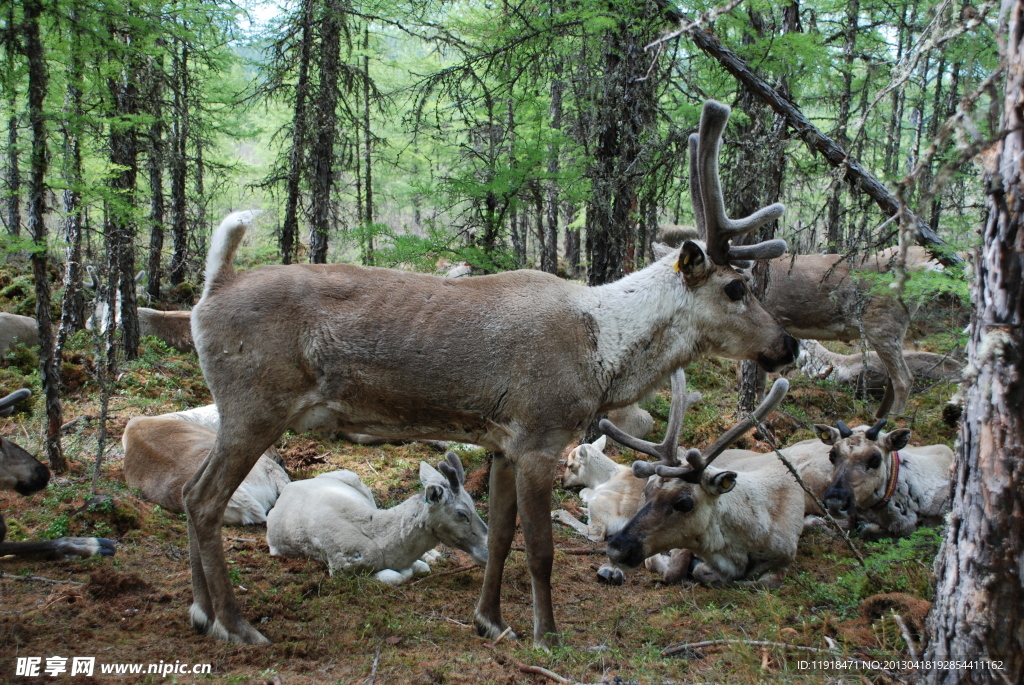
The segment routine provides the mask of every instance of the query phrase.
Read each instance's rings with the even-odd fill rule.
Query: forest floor
[[[194,354],[177,354],[148,339],[141,360],[124,365],[112,395],[107,455],[99,474],[99,502],[89,496],[98,435],[99,393],[92,377],[92,342],[84,331],[74,336],[64,374],[68,382],[64,421],[75,421],[63,437],[71,469],[33,497],[0,492],[0,505],[13,540],[96,535],[117,539],[117,556],[55,563],[0,559],[0,682],[94,682],[80,676],[16,677],[15,657],[80,657],[96,657],[96,679],[140,682],[315,683],[551,683],[519,667],[541,666],[572,682],[702,683],[821,682],[905,682],[910,673],[883,662],[911,655],[894,614],[902,616],[914,640],[919,640],[932,591],[932,564],[942,531],[926,529],[899,543],[855,541],[869,561],[870,577],[842,542],[819,530],[802,538],[798,556],[781,589],[709,588],[691,584],[666,586],[641,567],[618,588],[597,583],[595,571],[604,557],[579,551],[595,546],[562,526],[555,525],[554,604],[563,645],[549,652],[532,649],[530,639],[508,639],[489,647],[470,627],[483,575],[464,553],[447,550],[430,574],[400,587],[385,586],[366,576],[332,578],[318,562],[270,557],[263,526],[224,528],[224,543],[232,579],[245,616],[274,644],[260,647],[230,645],[196,635],[187,621],[191,594],[185,517],[147,503],[123,482],[121,432],[130,417],[174,411],[211,402]],[[366,446],[289,433],[277,444],[293,480],[344,467],[359,473],[384,508],[398,503],[418,489],[418,461],[438,462],[443,455],[422,444]],[[809,438],[811,423],[870,423],[877,400],[857,400],[850,390],[792,373],[793,390],[767,424],[783,444]],[[705,395],[687,414],[683,443],[703,447],[735,420],[735,364],[711,358],[690,366],[689,385]],[[7,355],[0,373],[0,391],[10,392],[25,383],[36,391],[28,409],[0,421],[0,433],[40,456],[43,424],[33,355],[21,348]],[[943,384],[913,396],[907,412],[890,423],[913,429],[912,444],[953,442],[956,431],[942,422],[941,409],[954,386]],[[506,565],[502,599],[505,618],[522,637],[532,633],[530,580],[524,552],[513,550]],[[211,675],[102,676],[102,664],[154,664],[210,664]],[[486,520],[488,456],[480,449],[462,451],[469,489]],[[883,663],[824,671],[805,662],[860,658]],[[645,403],[663,432],[668,406],[667,389]],[[556,485],[552,505],[581,513],[578,497]],[[953,348],[952,337],[940,331],[918,333],[935,348]],[[670,657],[661,655],[672,644],[721,641],[687,648]],[[738,445],[767,451],[767,445],[748,435]],[[615,459],[628,463],[635,455],[611,451]]]

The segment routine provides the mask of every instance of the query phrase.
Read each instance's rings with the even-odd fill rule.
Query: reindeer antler
[[[727,105],[714,101],[706,101],[702,111],[699,133],[691,135],[689,146],[691,157],[691,193],[697,225],[706,241],[708,254],[713,262],[722,265],[735,261],[775,258],[786,252],[786,242],[780,239],[771,240],[748,246],[730,246],[730,239],[751,232],[763,225],[780,217],[784,212],[784,207],[780,202],[770,205],[743,219],[732,220],[726,217],[723,194],[720,181],[718,161],[721,138],[731,111]],[[696,156],[696,169],[693,161]]]
[[[453,452],[448,452],[445,456],[445,460],[438,463],[438,470],[445,475],[448,480],[452,490],[457,492],[464,483],[465,479],[463,466],[458,456]]]
[[[844,439],[851,436],[854,432],[841,420],[837,420],[837,429],[839,430],[841,438]]]
[[[602,419],[599,424],[602,431],[618,442],[637,451],[656,457],[658,462],[635,461],[633,465],[633,474],[640,478],[646,478],[664,468],[676,467],[679,463],[676,452],[686,409],[701,399],[700,393],[686,393],[686,381],[683,369],[678,369],[673,373],[671,382],[672,394],[670,414],[664,440],[657,444],[634,437],[624,432],[607,419]]]
[[[871,428],[866,431],[865,436],[868,440],[872,440],[873,441],[877,440],[879,434],[882,428],[883,428],[887,421],[884,417],[875,423]]]
[[[15,404],[32,395],[31,392],[27,387],[16,391],[1,399],[0,400],[0,416],[6,416],[13,413],[13,408]]]
[[[746,418],[735,424],[703,452],[690,448],[686,453],[687,465],[680,465],[676,452],[683,414],[692,401],[687,401],[699,392],[688,396],[678,386],[685,384],[685,378],[678,384],[674,375],[672,405],[669,425],[664,442],[657,445],[627,435],[606,420],[601,420],[600,427],[615,440],[634,449],[659,458],[657,463],[638,461],[634,463],[632,469],[635,476],[645,478],[655,474],[665,478],[681,478],[690,482],[697,482],[705,469],[733,442],[753,426],[755,421],[760,422],[777,408],[788,391],[789,383],[784,377],[777,379],[763,402]],[[673,420],[678,420],[678,425],[673,428]]]

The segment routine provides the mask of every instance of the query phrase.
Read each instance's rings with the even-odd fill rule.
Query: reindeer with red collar
[[[909,536],[919,525],[938,525],[950,508],[950,470],[953,459],[953,451],[945,445],[909,447],[910,430],[904,427],[885,434],[881,430],[887,420],[881,419],[871,427],[861,426],[851,430],[842,420],[834,427],[815,423],[814,432],[826,444],[832,446],[829,455],[833,468],[832,480],[825,493],[824,503],[834,517],[848,517],[855,514],[869,522],[862,534],[866,539]]]

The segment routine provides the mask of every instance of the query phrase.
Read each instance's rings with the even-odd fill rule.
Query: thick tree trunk
[[[548,147],[548,156],[546,192],[546,224],[542,246],[541,263],[541,270],[550,273],[557,273],[557,252],[559,193],[559,186],[557,178],[559,171],[559,155],[560,147],[557,141],[552,141]],[[562,124],[562,96],[564,85],[561,79],[563,68],[561,60],[556,57],[550,89],[549,123],[553,136],[559,135]]]
[[[929,639],[925,660],[999,660],[1003,670],[981,668],[928,671],[923,678],[927,683],[1024,683],[1024,580],[1021,570],[1024,548],[1024,419],[1021,409],[1024,387],[1024,299],[1020,286],[1024,273],[1024,178],[1020,163],[1024,147],[1024,2],[1013,2],[1005,43],[1007,82],[1001,127],[1004,135],[986,156],[987,218],[975,264],[976,277],[972,294],[976,306],[968,352],[966,400],[953,483],[953,508],[946,537],[936,561],[937,593],[927,624]]]
[[[35,311],[39,333],[40,355],[39,369],[45,398],[47,420],[45,442],[50,468],[56,473],[63,473],[68,469],[60,443],[60,428],[62,424],[62,409],[60,401],[60,376],[61,360],[54,357],[53,332],[50,311],[50,287],[48,277],[48,257],[45,218],[46,173],[48,161],[44,107],[48,76],[45,57],[40,35],[39,18],[42,12],[41,0],[26,0],[24,7],[24,49],[28,64],[28,114],[32,136],[28,186],[27,227],[34,243],[32,258],[36,303]]]
[[[319,24],[320,40],[319,51],[319,82],[313,118],[314,122],[313,143],[310,152],[311,168],[310,263],[327,263],[328,237],[333,224],[332,200],[335,151],[335,144],[337,137],[337,106],[339,95],[340,38],[342,29],[342,17],[340,4],[334,0],[325,0],[323,16]],[[368,176],[364,179],[367,215],[369,221],[370,204],[370,180]]]

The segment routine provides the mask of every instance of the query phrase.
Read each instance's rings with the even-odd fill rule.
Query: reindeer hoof
[[[508,627],[502,620],[495,622],[477,615],[474,620],[474,626],[477,633],[480,637],[487,638],[493,640],[501,636]],[[504,637],[507,639],[517,640],[518,638],[514,631],[509,631]]]
[[[599,581],[605,583],[612,585],[621,586],[624,582],[624,574],[619,568],[602,566],[597,573]]]

